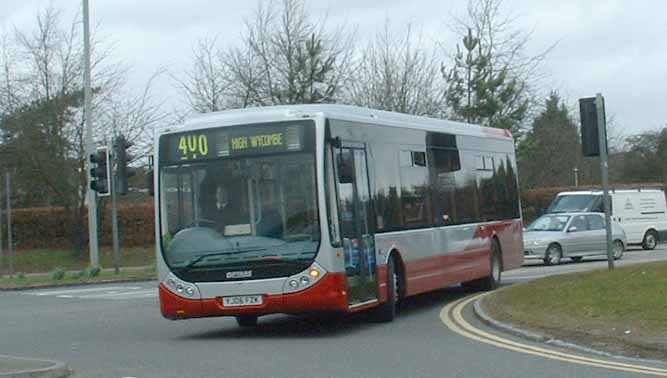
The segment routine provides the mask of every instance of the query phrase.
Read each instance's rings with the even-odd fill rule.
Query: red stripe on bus
[[[267,295],[263,296],[264,304],[257,306],[252,306],[231,308],[222,306],[222,297],[198,300],[191,300],[177,296],[162,285],[160,285],[160,304],[162,313],[165,318],[176,319],[218,316],[230,316],[244,314],[250,314],[261,315],[273,313],[291,313],[344,311],[348,310],[346,283],[346,277],[344,273],[328,273],[317,283],[308,289],[295,293],[287,294]]]

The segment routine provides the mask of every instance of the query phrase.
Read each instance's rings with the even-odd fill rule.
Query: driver
[[[244,223],[248,223],[243,218],[242,204],[243,198],[233,198],[232,193],[244,194],[243,185],[243,180],[235,180],[229,167],[224,166],[208,167],[205,176],[200,185],[200,207],[202,218],[215,223],[218,230],[223,231],[226,225],[230,225]]]

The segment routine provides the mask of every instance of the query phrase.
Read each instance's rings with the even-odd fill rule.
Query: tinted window
[[[451,150],[431,148],[428,153],[430,165],[429,171],[432,195],[434,223],[438,225],[450,224],[454,223],[457,218],[455,197],[456,181],[455,172],[460,170],[459,153],[455,150]]]
[[[426,168],[425,152],[421,151],[411,151],[413,162],[412,166],[402,166],[400,170],[401,194],[401,204],[403,216],[403,223],[405,227],[409,228],[425,226],[430,224],[430,209],[428,187],[428,172]]]

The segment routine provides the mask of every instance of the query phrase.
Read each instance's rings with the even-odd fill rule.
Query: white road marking
[[[108,286],[106,287],[100,287],[81,289],[55,290],[26,292],[24,295],[31,295],[44,297],[49,296],[64,299],[115,299],[113,300],[129,299],[154,298],[158,296],[158,290],[155,288],[149,288],[138,286]]]
[[[152,296],[156,296],[158,292],[157,289],[146,289],[148,290],[143,290],[127,292],[118,292],[116,291],[102,294],[98,294],[86,295],[79,296],[77,297],[83,299],[98,298],[112,298],[123,297],[146,296],[148,293]]]
[[[54,290],[43,291],[27,292],[24,294],[28,295],[45,296],[58,295],[62,294],[69,295],[76,293],[81,293],[99,291],[105,291],[123,289],[127,289],[134,290],[141,289],[141,287],[133,286],[110,286],[112,287],[107,286],[105,287],[100,287],[81,289]]]

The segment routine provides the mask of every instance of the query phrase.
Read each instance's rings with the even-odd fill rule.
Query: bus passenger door
[[[378,289],[373,228],[370,222],[373,218],[372,213],[365,146],[361,144],[345,145],[335,149],[335,155],[340,229],[343,242],[348,290],[349,306],[377,299],[378,295]]]

